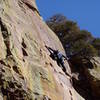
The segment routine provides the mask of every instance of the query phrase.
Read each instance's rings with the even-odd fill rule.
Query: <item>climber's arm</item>
[[[49,50],[50,53],[53,52],[55,51],[51,48],[47,46],[44,46]]]
[[[54,50],[52,48],[48,47],[48,49],[54,52]]]

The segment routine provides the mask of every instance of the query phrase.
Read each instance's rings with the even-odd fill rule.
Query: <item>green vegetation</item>
[[[78,57],[87,57],[100,56],[100,38],[94,38],[91,33],[86,30],[80,30],[80,29],[77,24],[76,22],[68,20],[66,17],[60,14],[56,14],[46,21],[47,25],[55,32],[61,41],[66,51],[67,56],[71,57],[72,56],[76,54],[80,56]]]

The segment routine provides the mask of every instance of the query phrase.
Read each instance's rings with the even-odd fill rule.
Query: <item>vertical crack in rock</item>
[[[27,47],[25,43],[24,39],[22,39],[22,45],[24,48],[28,48]]]
[[[5,23],[3,23],[1,18],[0,17],[0,22],[1,30],[3,37],[5,45],[7,50],[7,54],[6,57],[10,56],[11,55],[12,55],[10,48],[10,37],[9,39],[10,35],[8,32],[6,25],[3,24]]]
[[[28,55],[25,49],[23,47],[22,50],[23,56],[28,56]]]
[[[23,56],[28,56],[28,54],[25,49],[28,47],[26,45],[23,38],[22,40],[22,50]]]

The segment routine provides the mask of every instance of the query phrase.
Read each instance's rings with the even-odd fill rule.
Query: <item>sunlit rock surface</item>
[[[59,40],[55,34],[51,31],[43,21],[39,13],[35,4],[35,0],[0,0],[0,100],[84,100],[73,88],[70,77],[66,75],[65,74],[55,61],[54,61],[49,57],[49,53],[45,46],[46,45],[53,48],[54,49],[58,49],[64,53],[64,52],[63,48]],[[71,74],[69,66],[67,62],[68,61],[65,62],[66,68],[68,73]]]

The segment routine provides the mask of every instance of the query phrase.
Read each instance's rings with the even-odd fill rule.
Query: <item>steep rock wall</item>
[[[35,0],[0,0],[0,100],[83,100],[83,98],[77,94],[77,93],[73,88],[70,80],[71,80],[62,70],[57,64],[56,62],[52,60],[49,56],[49,53],[45,46],[46,45],[53,48],[54,49],[58,49],[64,53],[63,47],[62,46],[59,40],[55,34],[50,30],[42,20],[35,4]],[[71,73],[70,70],[67,60],[65,63],[66,67],[68,73]]]
[[[99,100],[100,98],[100,90],[99,92],[100,84],[100,57],[94,57],[91,59],[90,60],[91,63],[93,67],[92,69],[87,68],[89,69],[85,68],[85,74],[89,82],[89,84],[91,87],[91,92],[94,98],[92,99],[95,100]]]

